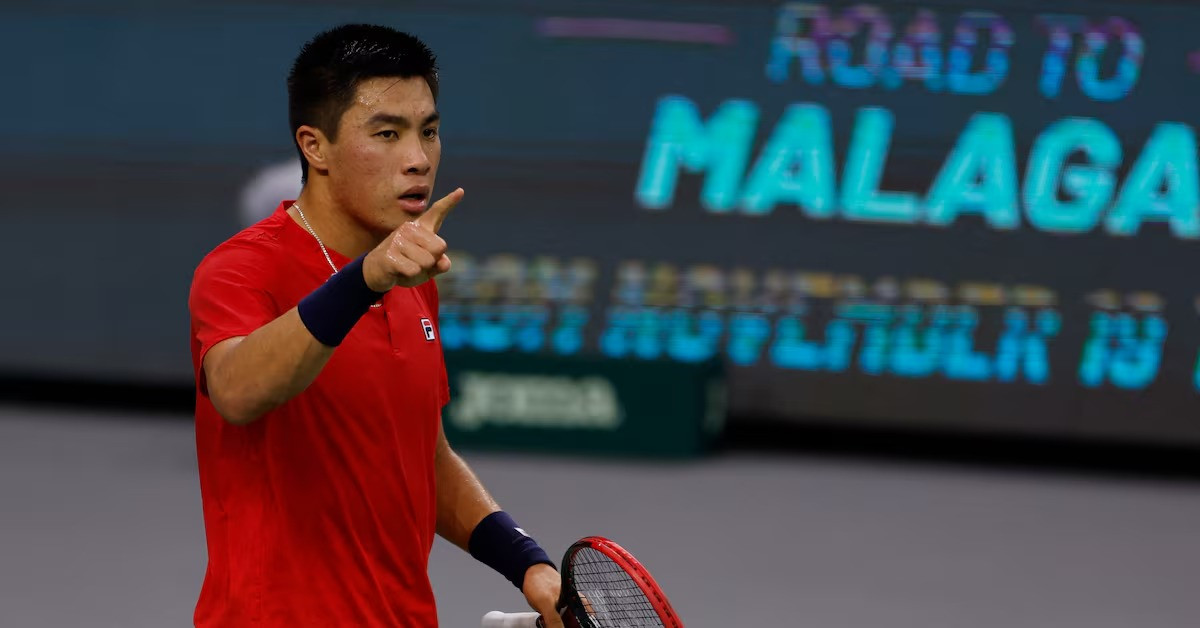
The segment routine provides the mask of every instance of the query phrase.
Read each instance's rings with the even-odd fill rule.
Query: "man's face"
[[[383,237],[404,223],[415,219],[427,210],[439,163],[441,149],[436,106],[429,86],[422,77],[403,78],[371,78],[358,84],[353,104],[342,115],[336,141],[329,145],[328,165],[330,189],[335,201],[357,221],[373,233]]]

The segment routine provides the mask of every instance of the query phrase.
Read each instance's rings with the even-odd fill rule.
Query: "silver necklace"
[[[298,203],[293,203],[292,207],[295,208],[306,229],[314,238],[318,244],[326,260],[333,271],[332,275],[340,271],[333,262],[329,254],[327,249],[308,221],[303,211]],[[382,303],[375,303],[369,307],[376,308],[381,307]]]

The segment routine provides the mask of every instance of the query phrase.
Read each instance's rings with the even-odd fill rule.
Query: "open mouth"
[[[429,194],[429,189],[425,186],[417,186],[410,189],[398,197],[399,202],[405,211],[415,214],[425,211],[428,202]]]

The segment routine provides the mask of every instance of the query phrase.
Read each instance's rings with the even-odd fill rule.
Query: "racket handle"
[[[497,611],[493,611],[486,614],[482,620],[482,628],[539,628],[544,625],[541,621],[538,613],[531,612],[523,613],[505,613]]]

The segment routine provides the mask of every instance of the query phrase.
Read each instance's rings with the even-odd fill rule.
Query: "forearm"
[[[231,423],[242,424],[251,422],[305,390],[313,381],[328,361],[334,350],[316,340],[300,319],[295,308],[246,336],[235,340],[227,347],[214,347],[204,362],[210,398],[218,412]]]
[[[437,533],[467,552],[471,534],[480,521],[500,508],[464,460],[443,442],[436,457],[437,513]]]
[[[503,512],[460,456],[450,449],[443,432],[439,432],[438,448],[435,461],[437,488],[437,533],[501,574],[528,595],[532,594],[544,603],[534,608],[552,611],[559,595],[556,586],[545,596],[545,582],[558,583],[558,576],[549,557],[541,547],[519,527],[508,514]],[[535,584],[529,587],[530,577]]]

